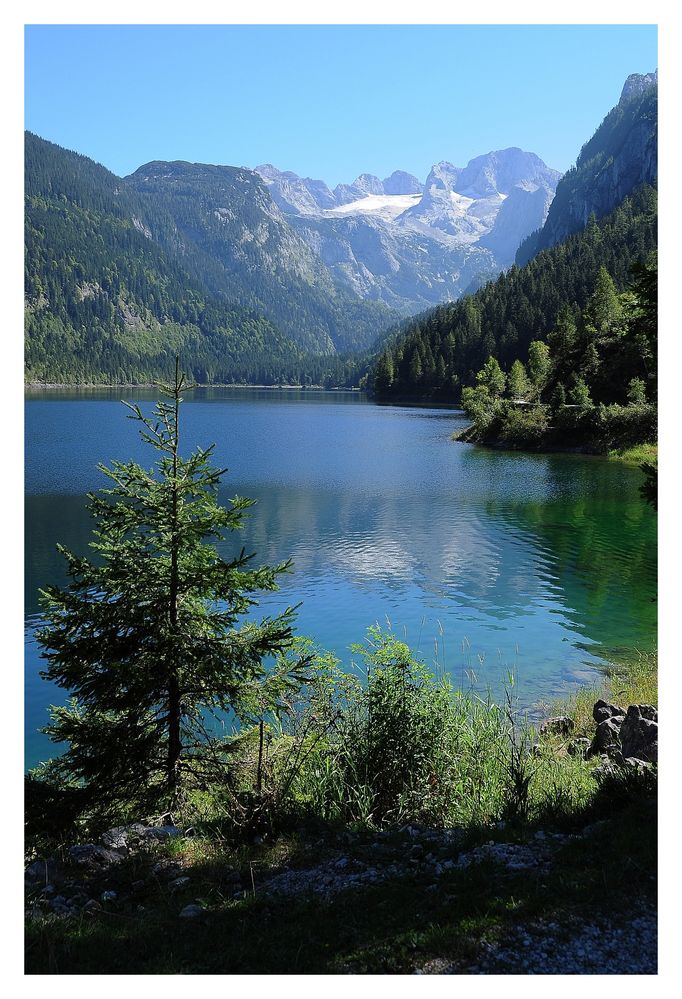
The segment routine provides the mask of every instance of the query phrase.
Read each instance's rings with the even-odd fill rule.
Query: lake
[[[637,468],[586,456],[514,454],[453,443],[449,435],[466,424],[461,411],[374,405],[359,393],[207,389],[193,392],[182,405],[182,435],[189,448],[216,443],[215,464],[229,469],[219,493],[223,503],[236,493],[257,499],[244,532],[225,543],[225,554],[243,546],[257,553],[254,565],[293,559],[294,572],[283,578],[280,592],[264,596],[260,609],[267,614],[299,601],[298,629],[351,665],[350,643],[361,642],[369,624],[389,626],[458,684],[502,694],[509,669],[515,672],[517,693],[524,704],[536,709],[579,682],[589,682],[607,661],[656,646],[656,516],[637,494],[642,475]],[[153,390],[54,390],[30,394],[26,400],[26,766],[53,755],[54,746],[36,730],[47,721],[47,705],[65,701],[66,693],[40,679],[41,662],[33,634],[39,615],[38,587],[65,581],[63,561],[54,549],[57,542],[85,554],[92,529],[84,495],[106,483],[96,463],[133,459],[148,467],[153,460],[119,399],[135,399],[148,412],[156,396]]]

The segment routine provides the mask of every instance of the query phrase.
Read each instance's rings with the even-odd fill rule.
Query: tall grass
[[[372,627],[363,646],[353,646],[355,672],[342,671],[333,655],[316,651],[307,642],[306,654],[314,654],[310,680],[290,705],[283,725],[267,724],[264,745],[258,728],[242,734],[234,763],[240,775],[241,799],[250,801],[263,829],[303,818],[363,828],[383,828],[413,823],[439,827],[489,827],[501,822],[529,823],[543,817],[557,820],[586,805],[595,789],[590,763],[570,755],[555,741],[537,747],[537,734],[516,706],[513,676],[509,676],[505,703],[500,705],[472,690],[455,690],[447,676],[433,671],[390,631]]]
[[[570,737],[552,736],[540,739],[516,704],[513,674],[508,677],[505,700],[501,705],[472,689],[455,689],[443,670],[433,670],[390,630],[370,629],[364,645],[353,647],[353,670],[342,670],[335,656],[317,649],[307,639],[299,639],[285,656],[310,659],[308,680],[283,705],[279,719],[265,718],[252,728],[244,729],[226,743],[228,780],[192,794],[178,820],[210,838],[233,843],[296,828],[307,822],[375,829],[409,824],[479,830],[509,823],[568,822],[589,808],[599,788],[591,773],[595,763],[567,751],[571,738],[593,734],[592,706],[598,696],[622,703],[656,703],[656,656],[642,654],[625,666],[612,668],[600,687],[582,688],[556,708],[557,713],[570,714],[576,724]]]

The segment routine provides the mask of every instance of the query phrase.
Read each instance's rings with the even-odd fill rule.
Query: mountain
[[[535,154],[512,148],[478,156],[461,169],[445,161],[433,166],[425,183],[399,169],[383,180],[369,174],[362,174],[351,184],[339,184],[332,190],[322,181],[301,177],[268,164],[256,167],[274,201],[305,242],[324,263],[337,284],[366,299],[375,300],[409,315],[444,300],[454,300],[511,264],[520,242],[543,223],[561,173],[546,166]]]
[[[347,367],[336,355],[365,349],[395,315],[378,303],[365,302],[346,288],[338,288],[322,261],[287,223],[258,175],[248,170],[181,163],[151,163],[124,180],[91,160],[28,133],[25,138],[26,254],[26,377],[36,380],[149,380],[167,371],[178,348],[201,380],[293,381],[346,377]]]
[[[633,74],[626,79],[618,105],[611,110],[590,140],[583,147],[574,167],[564,175],[557,186],[555,196],[542,229],[532,235],[520,246],[515,260],[520,266],[541,250],[555,245],[586,225],[591,215],[599,219],[608,213],[641,184],[656,184],[657,173],[657,71],[645,75]]]
[[[308,353],[329,354],[367,348],[391,314],[380,306],[362,302],[352,291],[338,288],[327,268],[285,218],[258,174],[241,168],[177,162],[151,162],[124,179],[127,188],[142,196],[152,208],[172,219],[172,231],[159,231],[160,244],[190,262],[189,266],[215,294],[259,312]]]
[[[196,380],[264,383],[347,378],[347,365],[336,357],[338,351],[365,347],[375,338],[391,313],[336,288],[321,262],[282,219],[259,178],[250,171],[175,164],[154,164],[138,172],[134,181],[123,180],[91,160],[27,133],[25,139],[26,374],[29,381],[148,381],[168,374],[178,350]]]
[[[300,360],[301,350],[265,319],[243,308],[223,303],[189,273],[179,260],[165,252],[152,233],[172,228],[172,219],[156,213],[117,177],[91,160],[27,133],[25,139],[25,282],[26,376],[33,381],[147,381],[170,373],[177,350],[191,362],[194,377],[202,380],[246,377],[255,380],[270,372],[276,377],[282,366]]]
[[[561,315],[580,316],[599,283],[613,281],[614,294],[631,284],[633,265],[647,265],[657,244],[656,176],[657,78],[655,74],[629,76],[619,101],[581,151],[574,168],[559,181],[543,227],[523,242],[516,259],[523,262],[456,303],[446,303],[390,330],[372,372],[376,391],[382,398],[415,397],[457,398],[463,387],[470,386],[491,355],[508,371],[515,360],[526,362],[531,341],[548,339]],[[434,168],[426,186],[433,214],[448,209],[447,194],[454,192],[460,197],[480,196],[479,205],[490,204],[495,195],[508,192],[487,235],[479,239],[479,246],[491,241],[511,247],[518,232],[517,219],[526,207],[530,216],[539,211],[546,196],[544,166],[518,151],[501,161],[497,153],[471,162],[464,173],[444,162]],[[599,367],[599,334],[584,331],[592,362]],[[518,179],[534,165],[536,172],[526,184]],[[619,386],[624,397],[627,385]]]

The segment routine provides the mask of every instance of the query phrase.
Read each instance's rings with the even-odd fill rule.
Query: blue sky
[[[618,97],[628,73],[652,71],[658,63],[655,25],[371,26],[35,25],[26,27],[25,127],[48,139],[92,157],[122,176],[153,159],[176,159],[254,167],[262,161],[334,184],[351,181],[362,171],[383,177],[398,168],[424,179],[432,163],[445,159],[461,166],[475,155],[513,145],[538,153],[548,165],[565,171]]]

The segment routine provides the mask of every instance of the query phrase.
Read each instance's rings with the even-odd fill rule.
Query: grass
[[[603,680],[598,684],[581,687],[569,697],[553,705],[552,714],[566,714],[574,720],[576,728],[571,737],[591,737],[594,731],[594,721],[592,717],[592,709],[596,700],[600,698],[624,707],[633,704],[658,704],[657,674],[657,651],[634,653],[629,659],[617,664],[610,665],[605,672]]]
[[[601,685],[582,689],[553,709],[577,722],[571,737],[543,737],[531,753],[536,733],[516,717],[511,693],[506,707],[450,690],[427,672],[393,637],[376,632],[367,652],[371,667],[369,685],[346,685],[341,703],[330,696],[329,671],[324,675],[325,706],[319,692],[296,715],[280,746],[275,738],[262,774],[270,824],[241,838],[227,812],[226,798],[204,796],[183,819],[194,824],[195,834],[164,845],[151,854],[133,855],[113,872],[94,875],[90,898],[114,887],[121,899],[94,913],[68,918],[29,914],[26,933],[26,967],[29,974],[227,974],[409,973],[417,968],[454,966],[466,970],[486,942],[504,941],[517,926],[539,918],[564,923],[631,911],[633,904],[654,903],[656,880],[656,824],[655,783],[635,776],[598,783],[591,774],[596,762],[568,754],[570,739],[593,734],[592,705],[599,696],[622,705],[657,702],[655,654],[640,654],[608,671]],[[538,829],[575,833],[596,819],[604,823],[589,837],[566,840],[548,874],[513,873],[489,863],[441,874],[406,867],[411,838],[397,827],[406,822],[459,827],[462,837],[451,854],[486,841],[529,842]],[[274,872],[313,867],[340,854],[367,864],[398,862],[405,875],[375,885],[347,889],[331,897],[268,897],[261,887]],[[162,857],[191,881],[176,892],[152,867]],[[197,924],[177,918],[183,906],[198,899],[207,907],[206,920]],[[311,719],[322,726],[323,738],[317,739]],[[243,780],[254,781],[246,767]]]
[[[656,464],[658,456],[658,443],[643,443],[628,448],[611,450],[608,454],[609,459],[620,461],[624,463],[640,465],[644,463]]]

